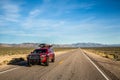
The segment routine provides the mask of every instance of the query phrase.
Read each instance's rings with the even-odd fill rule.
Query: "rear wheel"
[[[54,57],[52,60],[51,58],[51,62],[54,62],[55,61]]]
[[[49,58],[47,56],[47,59],[45,63],[46,66],[49,66]]]
[[[51,59],[51,62],[54,62],[55,60],[55,55],[53,55],[53,59]]]

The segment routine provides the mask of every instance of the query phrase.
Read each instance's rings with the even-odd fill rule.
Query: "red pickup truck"
[[[46,65],[47,67],[49,65],[49,61],[54,62],[55,60],[55,55],[52,49],[51,48],[42,47],[42,48],[36,49],[32,52],[30,52],[32,53],[27,56],[27,62],[28,66],[30,66],[34,64],[41,64],[41,63]]]

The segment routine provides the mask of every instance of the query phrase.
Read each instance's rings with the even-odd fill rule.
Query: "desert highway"
[[[18,65],[14,65],[13,68],[7,69],[9,70],[4,70],[0,72],[0,80],[112,80],[98,67],[97,66],[90,58],[86,56],[86,54],[79,49],[66,53],[60,55],[56,55],[56,59],[54,63],[51,63],[51,61],[49,66],[37,65],[35,65],[31,67],[27,67],[26,64],[26,62],[23,63]]]

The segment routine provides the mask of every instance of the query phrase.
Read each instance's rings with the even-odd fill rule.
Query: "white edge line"
[[[81,53],[92,63],[99,72],[103,75],[106,80],[110,80],[109,79],[98,67],[87,55],[83,52]],[[82,51],[82,50],[81,49],[81,51]]]
[[[13,70],[20,68],[21,67],[16,67],[8,70],[2,71],[0,73],[1,74],[12,71]]]

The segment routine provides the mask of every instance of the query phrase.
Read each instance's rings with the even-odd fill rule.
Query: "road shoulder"
[[[100,69],[101,67],[103,71],[104,70],[105,73],[113,79],[115,80],[119,80],[120,78],[120,61],[114,61],[110,59],[105,58],[90,52],[83,50],[85,54],[86,53],[98,66],[99,64]]]

